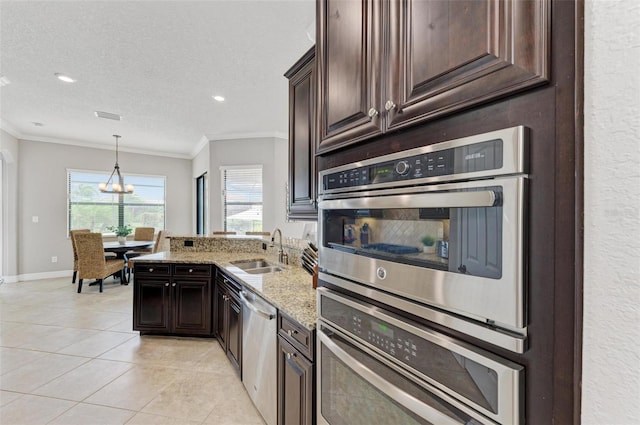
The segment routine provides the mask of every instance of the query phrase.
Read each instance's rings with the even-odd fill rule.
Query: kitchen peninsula
[[[288,252],[290,265],[281,265],[282,271],[260,274],[248,274],[231,263],[243,260],[263,259],[277,265],[276,248],[268,246],[269,242],[261,238],[237,236],[209,237],[195,236],[170,236],[170,251],[137,257],[133,260],[136,279],[133,284],[143,277],[148,277],[150,267],[154,270],[150,273],[155,276],[169,276],[172,269],[180,271],[184,269],[188,273],[189,268],[183,269],[183,265],[213,266],[214,270],[210,276],[215,276],[215,268],[238,281],[247,289],[264,298],[281,312],[285,313],[310,330],[315,329],[316,311],[316,301],[315,290],[312,286],[312,277],[301,268],[299,260],[305,241],[293,239],[284,245],[284,250]],[[194,267],[191,276],[198,273]],[[261,249],[264,243],[267,249]]]
[[[203,237],[198,236],[170,236],[170,251],[133,258],[134,273],[133,328],[143,334],[216,337],[231,364],[241,378],[250,397],[268,425],[288,422],[293,418],[299,424],[313,424],[314,411],[316,292],[312,285],[312,277],[301,267],[300,258],[308,242],[299,240],[286,240],[281,249],[289,260],[289,264],[282,264],[277,260],[284,257],[266,239],[242,236]]]

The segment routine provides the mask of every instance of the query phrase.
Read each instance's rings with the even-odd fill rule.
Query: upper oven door
[[[321,201],[319,205],[320,267],[323,271],[458,314],[518,332],[525,327],[523,267],[525,176],[467,182],[355,193]]]

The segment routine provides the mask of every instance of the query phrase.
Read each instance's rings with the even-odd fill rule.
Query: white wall
[[[582,424],[640,424],[640,164],[640,3],[636,0],[604,1],[587,0],[585,4],[585,210],[583,359]]]
[[[112,171],[114,164],[114,151],[59,144],[20,140],[19,144],[18,227],[18,272],[23,279],[37,277],[37,273],[48,273],[71,270],[73,265],[71,245],[66,233],[67,227],[67,202],[66,189],[67,169],[78,169]],[[192,196],[191,160],[170,158],[159,156],[119,152],[119,164],[123,173],[159,175],[166,175],[166,213],[165,218],[166,228],[174,233],[191,233],[193,219]],[[39,216],[39,223],[32,223],[32,216]],[[58,263],[51,263],[51,256],[58,256]]]
[[[0,270],[0,275],[4,276],[6,282],[13,282],[17,281],[17,267],[18,235],[17,231],[18,227],[18,202],[17,198],[18,188],[18,140],[3,130],[0,130],[0,155],[2,155],[4,162],[2,181],[3,186],[1,191],[2,195],[1,204],[3,221],[2,226],[2,239],[0,243],[2,244],[2,270]]]
[[[263,165],[263,229],[270,232],[276,227],[280,227],[285,237],[300,237],[302,233],[303,223],[286,223],[286,185],[288,173],[288,145],[286,140],[277,138],[259,138],[257,139],[243,139],[211,141],[209,145],[210,161],[209,179],[210,207],[210,227],[211,231],[222,229],[223,221],[222,215],[220,167],[236,165]]]

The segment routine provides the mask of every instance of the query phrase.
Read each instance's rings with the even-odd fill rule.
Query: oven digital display
[[[383,323],[378,323],[374,321],[371,321],[371,325],[372,331],[392,339],[394,338],[394,333],[392,328]]]
[[[387,162],[387,163],[375,165],[370,168],[371,177],[372,183],[381,183],[390,182],[394,180],[394,164],[391,162]]]

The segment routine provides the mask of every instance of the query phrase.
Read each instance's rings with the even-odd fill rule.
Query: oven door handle
[[[434,424],[451,425],[460,425],[465,423],[456,420],[442,413],[412,396],[384,379],[356,359],[351,356],[336,344],[326,332],[324,329],[318,329],[318,335],[322,343],[339,359],[350,368],[355,373],[375,387],[381,390],[384,394],[415,414]]]
[[[456,208],[479,207],[490,207],[498,205],[501,201],[501,196],[493,190],[483,190],[479,191],[449,192],[413,194],[399,194],[386,196],[353,198],[328,200],[321,201],[318,208],[325,209],[348,209],[371,208],[375,209],[388,208]]]

